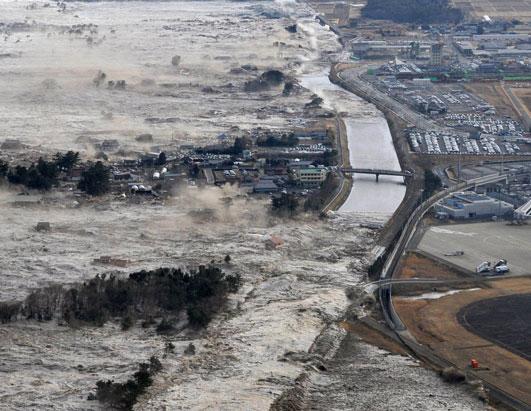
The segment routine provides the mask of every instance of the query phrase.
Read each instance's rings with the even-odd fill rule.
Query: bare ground
[[[464,307],[476,301],[499,296],[527,293],[531,292],[531,278],[508,278],[491,283],[492,288],[472,291],[465,291],[437,299],[425,300],[419,299],[397,298],[393,300],[398,314],[411,333],[420,343],[429,347],[436,353],[462,369],[467,369],[470,359],[474,358],[478,360],[482,368],[478,373],[483,379],[528,403],[531,403],[531,388],[528,383],[531,377],[531,363],[527,360],[468,331],[460,324],[457,318],[457,313]]]

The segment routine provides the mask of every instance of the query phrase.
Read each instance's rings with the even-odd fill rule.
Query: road
[[[399,261],[416,231],[419,223],[424,216],[435,203],[455,192],[472,188],[476,186],[495,182],[508,178],[507,174],[494,174],[463,182],[436,194],[420,205],[412,214],[404,226],[402,233],[393,251],[388,258],[380,276],[381,281],[392,280]],[[412,350],[419,357],[442,368],[455,365],[442,358],[438,357],[432,350],[419,344],[409,332],[400,319],[393,306],[392,299],[392,283],[379,287],[379,296],[382,309],[387,325],[392,329],[405,346]],[[518,411],[531,410],[530,406],[483,380],[480,375],[474,372],[474,377],[481,380],[493,398]]]
[[[420,114],[415,112],[389,96],[373,87],[373,86],[360,78],[361,73],[367,69],[361,65],[359,68],[351,69],[337,73],[337,77],[353,89],[355,94],[373,103],[379,108],[381,107],[392,112],[404,121],[421,129],[444,131],[442,127]]]
[[[346,191],[348,187],[347,186],[348,183],[343,173],[338,173],[340,179],[340,183],[335,194],[327,204],[322,208],[321,212],[326,213],[329,211],[334,211],[339,208],[342,204],[336,204],[339,200],[341,196],[349,195]],[[336,116],[336,140],[338,155],[339,156],[338,167],[339,169],[345,166],[350,164],[348,158],[344,159],[343,140],[349,140],[343,134],[342,128],[343,124],[342,125],[343,120],[338,116]]]
[[[353,92],[359,96],[374,104],[381,110],[387,110],[393,113],[410,125],[420,129],[440,132],[445,133],[460,134],[468,136],[468,133],[460,132],[454,129],[449,129],[440,125],[434,121],[421,114],[416,112],[405,105],[377,89],[359,76],[368,68],[365,66],[360,66],[355,68],[333,73],[342,83],[343,87]]]

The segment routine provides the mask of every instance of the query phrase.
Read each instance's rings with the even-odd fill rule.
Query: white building
[[[296,180],[298,184],[305,186],[319,186],[326,178],[328,171],[324,168],[308,167],[306,168],[300,168],[294,170],[294,175]]]
[[[447,214],[450,218],[457,219],[486,218],[493,216],[501,216],[513,211],[513,206],[509,203],[492,198],[488,196],[469,191],[465,192],[454,193],[451,197],[439,201],[435,206],[435,212]]]

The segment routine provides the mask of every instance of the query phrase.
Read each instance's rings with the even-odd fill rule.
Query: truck
[[[483,262],[476,267],[476,273],[489,273],[491,270],[491,263],[487,261]]]
[[[494,272],[497,274],[504,274],[510,271],[507,262],[508,261],[504,259],[500,259],[494,266]]]
[[[501,259],[493,265],[489,261],[485,261],[479,264],[476,268],[476,273],[484,275],[502,275],[510,271],[506,259]]]

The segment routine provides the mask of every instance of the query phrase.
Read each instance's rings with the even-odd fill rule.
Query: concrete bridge
[[[354,168],[341,168],[341,171],[346,174],[371,174],[376,176],[376,180],[378,183],[380,175],[399,176],[406,177],[404,178],[410,177],[414,174],[409,171],[398,171],[394,170],[376,169]]]

